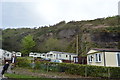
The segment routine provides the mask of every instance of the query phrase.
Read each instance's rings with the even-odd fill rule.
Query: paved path
[[[4,66],[0,66],[0,80],[9,80],[6,78],[2,79],[2,75],[1,74],[3,67]],[[10,70],[11,65],[10,65],[7,71],[7,73],[12,73],[11,68]]]
[[[0,80],[2,79],[2,75],[1,74],[3,66],[0,66]]]

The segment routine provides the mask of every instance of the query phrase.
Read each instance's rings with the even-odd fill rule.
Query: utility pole
[[[77,33],[76,38],[76,54],[79,55],[78,52],[79,54],[79,44],[78,46],[79,42],[79,38],[77,37],[79,37]]]

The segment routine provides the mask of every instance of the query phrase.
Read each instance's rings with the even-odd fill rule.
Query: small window
[[[65,56],[68,57],[68,55]]]
[[[102,54],[99,53],[95,54],[95,62],[101,62],[101,55]]]
[[[75,63],[79,62],[78,61],[78,58],[73,58]]]
[[[96,59],[96,63],[98,60],[98,54],[95,54]]]
[[[49,57],[49,54],[47,54],[47,57]]]
[[[59,57],[61,57],[61,54],[59,54]]]
[[[101,54],[99,54],[99,60],[101,63]]]
[[[88,56],[88,61],[91,62],[92,62],[92,60],[93,56],[91,55]]]
[[[9,56],[9,54],[6,55]]]
[[[50,58],[51,57],[54,55],[50,54]]]
[[[120,66],[120,53],[118,53],[117,56],[118,66]]]

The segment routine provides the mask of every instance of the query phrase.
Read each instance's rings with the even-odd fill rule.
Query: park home
[[[30,54],[29,52],[29,57],[34,57],[34,53],[32,51]]]
[[[29,52],[29,57],[41,57],[41,53],[35,53],[31,52],[30,54]]]
[[[12,54],[11,52],[4,50],[3,57],[7,60],[11,60]]]
[[[46,58],[53,59],[68,60],[73,61],[73,57],[78,56],[76,54],[72,53],[61,52],[55,51],[51,51],[46,54]]]
[[[56,60],[69,61],[67,62],[73,61],[73,58],[77,56],[76,54],[72,53],[61,52],[55,51],[51,51],[47,53],[32,53],[34,52],[29,53],[29,57],[35,57],[39,58],[37,57],[45,59],[46,60]]]
[[[120,67],[120,50],[110,49],[100,49],[96,48],[98,49],[91,49],[87,54],[87,64],[90,65],[103,66],[116,67]]]
[[[6,59],[10,60],[12,56],[12,53],[8,51],[1,49],[0,50],[0,59],[6,58]]]
[[[3,56],[4,50],[3,49],[0,49],[0,63],[1,65],[3,60]]]
[[[38,57],[45,59],[46,57],[46,53],[38,53]]]
[[[1,63],[5,63],[6,61],[11,62],[12,57],[12,53],[8,51],[1,49],[0,50],[0,59],[1,57],[0,61]]]
[[[18,52],[16,52],[16,57],[21,57],[22,53]]]
[[[2,59],[4,51],[3,49],[0,49],[0,59]]]

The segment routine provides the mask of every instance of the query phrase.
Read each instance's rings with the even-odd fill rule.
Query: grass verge
[[[5,76],[11,79],[11,78],[17,80],[22,80],[20,79],[27,80],[55,80],[57,79],[45,78],[38,77],[26,75],[16,74],[12,74],[6,73]]]
[[[11,78],[39,78],[37,77],[26,75],[16,74],[12,74],[6,73],[5,76]]]

